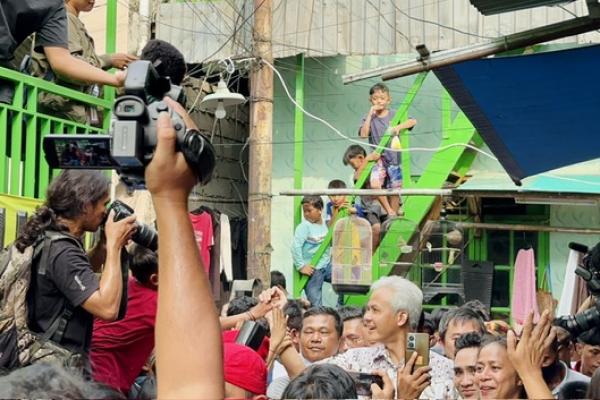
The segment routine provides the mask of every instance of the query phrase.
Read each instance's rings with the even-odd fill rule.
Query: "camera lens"
[[[132,238],[134,242],[151,250],[156,251],[158,247],[158,235],[156,231],[147,225],[137,222],[137,229]],[[119,221],[131,215],[134,213],[133,209],[121,201],[117,200],[111,204],[110,209],[114,211],[114,221]]]
[[[156,251],[158,247],[158,235],[156,231],[144,224],[138,223],[137,229],[136,233],[132,237],[133,241],[153,251]]]

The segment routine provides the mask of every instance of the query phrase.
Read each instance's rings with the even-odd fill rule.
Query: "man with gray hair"
[[[479,313],[465,306],[462,306],[451,310],[445,315],[440,322],[439,331],[441,341],[444,347],[444,355],[448,358],[454,361],[455,351],[455,342],[457,338],[466,333],[475,332],[483,336],[486,332],[484,322]]]
[[[445,398],[452,388],[453,382],[453,363],[444,357],[430,351],[430,366],[413,370],[404,367],[407,362],[406,355],[407,334],[415,331],[421,314],[423,297],[422,292],[413,282],[398,276],[390,276],[379,279],[371,287],[371,295],[365,310],[364,319],[366,335],[369,342],[376,342],[375,347],[355,348],[323,361],[338,365],[349,371],[368,373],[382,371],[387,373],[398,390],[395,398],[415,398],[409,395],[422,398]]]

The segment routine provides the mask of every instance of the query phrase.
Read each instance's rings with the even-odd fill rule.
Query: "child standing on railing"
[[[368,113],[363,118],[359,130],[359,137],[368,138],[370,144],[379,145],[383,136],[390,125],[390,122],[396,112],[395,110],[390,110],[389,107],[391,100],[389,89],[386,85],[379,83],[371,87],[369,94],[369,99],[371,107]],[[384,187],[391,188],[401,188],[403,180],[401,166],[401,152],[386,149],[382,155],[382,161],[387,177]],[[392,134],[398,136],[401,131],[405,129],[410,129],[418,123],[415,119],[410,118],[392,128]],[[388,215],[393,216],[398,212],[400,205],[400,196],[390,196],[391,211],[386,208]]]
[[[360,177],[362,172],[367,166],[370,160],[375,162],[368,178],[362,188],[365,189],[381,189],[385,181],[386,175],[385,169],[379,155],[373,152],[368,155],[363,147],[359,145],[350,145],[343,156],[343,161],[344,165],[350,165],[354,170],[353,182],[356,182]],[[362,195],[359,203],[362,209],[364,216],[370,223],[372,229],[373,251],[377,248],[380,239],[381,225],[386,216],[393,212],[386,196],[374,196]]]
[[[331,282],[331,253],[330,248],[327,249],[316,265],[311,265],[311,260],[324,240],[328,232],[328,227],[324,220],[322,215],[323,207],[323,202],[320,196],[304,196],[301,202],[304,218],[302,222],[296,227],[292,249],[293,262],[295,267],[300,273],[309,277],[308,282],[305,287],[305,292],[308,299],[313,307],[322,305],[322,288],[324,282]]]

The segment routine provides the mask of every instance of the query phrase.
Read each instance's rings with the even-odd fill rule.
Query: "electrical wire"
[[[222,50],[234,36],[235,35],[231,35],[219,48],[212,53],[206,57],[198,64],[202,64],[214,56]],[[252,13],[242,21],[242,25],[243,25],[249,20],[253,17],[257,10],[264,4],[265,0],[262,0],[260,4],[256,7],[254,9]]]
[[[371,0],[367,0],[367,3],[371,5],[378,13],[381,19],[392,29],[397,33],[401,35],[408,43],[410,47],[414,47],[414,45],[408,36],[406,35],[402,32],[394,25],[387,21],[387,19],[382,15],[381,10],[372,3]],[[396,7],[393,0],[391,3]]]
[[[485,36],[480,35],[465,31],[433,21],[424,19],[410,15],[398,7],[394,1],[391,2],[398,12],[410,19],[419,22],[436,26],[459,33],[465,35],[479,38],[488,40],[493,39],[493,37]]]
[[[189,8],[198,19],[199,20],[203,21],[203,24],[208,27],[212,25],[213,26],[215,26],[215,24],[208,24],[209,19],[204,12],[200,9],[198,9],[190,3],[190,0],[183,0],[184,4]],[[235,35],[230,35],[228,41],[235,38]],[[228,34],[224,33],[219,30],[219,34],[226,35]],[[213,2],[209,2],[210,5]],[[211,30],[212,31],[213,30],[209,28],[209,30]],[[217,12],[217,14],[221,14],[219,13]]]
[[[339,136],[350,142],[368,146],[376,149],[379,146],[373,144],[359,141],[351,138],[345,135],[327,121],[310,113],[307,111],[293,99],[283,78],[278,70],[270,63],[266,59],[261,59],[261,62],[268,66],[277,76],[282,84],[283,88],[291,102],[297,107],[306,115],[322,123],[328,127]],[[386,151],[402,152],[409,151],[438,152],[455,147],[463,147],[468,148],[486,156],[494,160],[498,160],[495,156],[469,144],[458,143],[434,148],[416,147],[412,147],[409,149],[392,149],[386,148]]]
[[[308,33],[312,31],[333,27],[337,27],[365,21],[365,20],[374,18],[376,17],[370,17],[366,18],[361,15],[360,18],[355,19],[351,19],[347,21],[333,23],[325,25],[318,26],[313,29],[291,32],[286,33],[283,35],[291,35],[303,33]],[[438,4],[449,0],[436,0],[431,2],[411,7],[407,7],[406,10],[411,10],[423,7],[430,5]],[[395,14],[396,10],[385,13],[381,13],[380,15],[388,15]],[[397,0],[391,0],[392,3]]]

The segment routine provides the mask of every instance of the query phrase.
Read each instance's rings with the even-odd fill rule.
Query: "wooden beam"
[[[600,229],[575,228],[571,227],[558,227],[539,225],[511,224],[485,223],[459,222],[456,226],[463,229],[476,228],[474,229],[495,230],[518,231],[547,232],[564,233],[587,234],[592,234],[596,235],[600,234]]]

